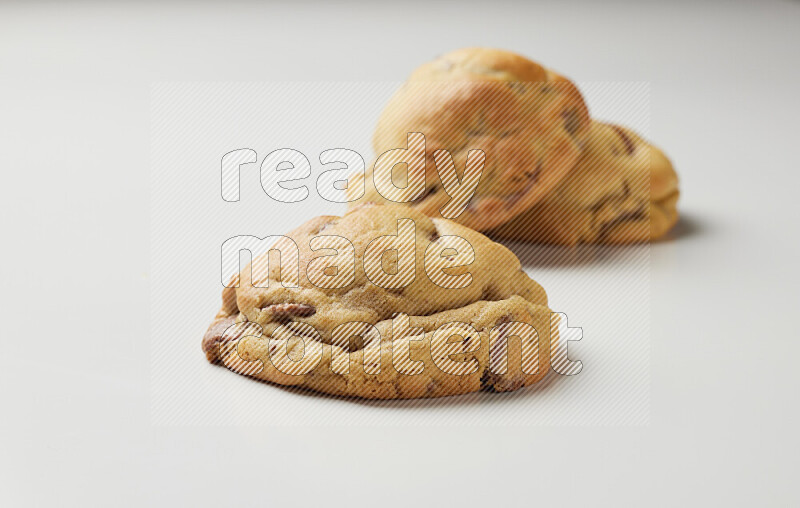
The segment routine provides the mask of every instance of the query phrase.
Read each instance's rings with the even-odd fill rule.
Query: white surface
[[[798,343],[790,326],[798,305],[796,128],[800,6],[796,3],[678,5],[602,4],[529,6],[462,2],[439,6],[323,6],[188,5],[3,4],[0,8],[0,164],[4,169],[3,226],[4,338],[10,347],[0,374],[5,413],[0,460],[0,497],[5,505],[306,505],[313,499],[332,505],[373,502],[386,506],[447,502],[479,505],[566,504],[590,506],[693,505],[796,505],[797,433]],[[173,80],[398,80],[420,62],[451,48],[478,44],[513,49],[541,60],[579,81],[646,81],[651,83],[651,136],[674,160],[682,178],[681,209],[687,219],[673,240],[652,247],[651,423],[644,427],[424,428],[155,427],[151,425],[149,322],[149,262],[149,95],[151,82]]]

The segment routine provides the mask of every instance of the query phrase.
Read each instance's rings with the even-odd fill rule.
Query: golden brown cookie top
[[[541,65],[513,52],[487,48],[462,48],[440,56],[428,63],[424,64],[414,71],[409,79],[414,81],[444,79],[448,80],[471,79],[476,79],[525,82],[530,81],[544,81],[548,80],[547,71]]]
[[[547,298],[543,289],[522,271],[519,261],[511,251],[476,232],[451,221],[430,218],[408,206],[365,204],[340,217],[326,216],[314,218],[288,234],[273,246],[281,250],[281,263],[273,251],[257,257],[239,274],[238,288],[227,288],[223,294],[223,307],[218,316],[228,327],[232,319],[259,323],[267,336],[279,325],[291,321],[311,324],[327,341],[333,328],[344,323],[358,321],[375,324],[390,319],[397,313],[419,316],[441,315],[445,319],[449,311],[461,310],[479,302],[495,302],[516,297],[533,305],[547,305]],[[410,243],[398,243],[398,252],[369,259],[364,253],[403,230],[411,231]],[[380,279],[376,274],[382,273],[370,259],[379,260],[383,273],[401,273],[403,260],[412,259],[411,277],[403,280]],[[287,253],[291,251],[291,242],[297,245],[299,278],[295,278]],[[502,306],[479,306],[474,312],[502,312]],[[468,277],[469,283],[446,287],[453,277]],[[337,258],[338,272],[325,263],[338,252],[343,257]],[[345,261],[348,256],[354,256],[353,271],[349,274]],[[336,287],[331,287],[338,276],[345,282]],[[473,255],[457,257],[471,250]]]
[[[458,173],[462,176],[471,150],[482,150],[486,157],[480,181],[468,207],[454,220],[482,232],[507,221],[539,201],[560,182],[579,157],[582,140],[589,126],[588,111],[578,90],[569,80],[517,54],[499,50],[469,48],[448,53],[417,69],[389,102],[381,115],[372,141],[377,155],[408,145],[408,133],[417,132],[425,134],[425,167],[409,167],[408,172],[426,174],[427,186],[425,192],[413,196],[412,206],[431,216],[439,216],[440,210],[450,199],[438,177],[435,154],[439,149],[448,151]],[[368,170],[364,178],[366,192],[361,201],[382,201],[386,199],[373,185],[374,167]],[[360,177],[356,176],[352,188],[361,189]]]

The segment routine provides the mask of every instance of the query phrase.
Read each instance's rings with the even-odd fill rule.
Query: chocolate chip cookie
[[[629,129],[615,125],[594,121],[586,141],[586,147],[579,161],[562,183],[543,200],[515,219],[489,233],[490,237],[568,245],[583,243],[621,244],[647,241],[661,237],[676,223],[678,216],[676,205],[679,195],[677,175],[665,154]]]
[[[560,182],[578,159],[582,141],[590,125],[588,111],[579,91],[569,80],[520,55],[495,49],[469,48],[451,52],[419,67],[388,103],[379,120],[373,139],[375,153],[380,156],[398,148],[410,148],[410,133],[421,133],[424,137],[424,152],[419,160],[409,161],[393,177],[391,166],[397,167],[397,160],[390,160],[377,172],[374,165],[365,175],[354,175],[348,188],[351,195],[366,189],[365,195],[351,206],[366,201],[386,201],[405,202],[430,216],[437,216],[451,199],[437,174],[437,168],[448,164],[462,174],[469,163],[485,156],[485,163],[474,193],[467,206],[453,220],[481,232],[501,225],[539,201]],[[380,180],[392,179],[399,189],[392,196],[380,190]],[[424,176],[427,171],[427,186],[410,185],[417,180],[412,175]]]
[[[431,218],[407,206],[365,204],[340,217],[317,217],[284,236],[271,248],[280,250],[281,263],[275,263],[276,252],[259,255],[222,292],[222,305],[201,343],[209,362],[223,364],[233,371],[277,384],[299,386],[334,395],[367,398],[401,398],[438,397],[478,391],[511,391],[536,382],[549,371],[549,352],[557,337],[555,327],[551,334],[551,314],[544,289],[523,272],[519,261],[509,250],[474,231],[452,221]],[[331,264],[330,258],[344,256]]]

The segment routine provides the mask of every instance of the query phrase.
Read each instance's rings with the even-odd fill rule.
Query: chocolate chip
[[[207,358],[210,363],[217,363],[219,360],[219,344],[238,338],[237,334],[225,334],[224,332],[230,327],[235,324],[235,317],[231,316],[223,319],[211,325],[204,336],[202,342],[202,348],[205,353]]]
[[[562,112],[561,116],[564,121],[564,127],[570,136],[575,136],[580,126],[580,119],[577,111],[573,110],[567,110]]]
[[[629,184],[627,180],[624,180],[622,184],[623,192],[622,194],[623,198],[627,198],[631,193]]]
[[[529,177],[525,179],[526,183],[522,189],[509,195],[505,200],[505,207],[508,209],[514,206],[529,193],[531,189],[537,186],[540,169],[537,165],[537,168]]]
[[[465,132],[467,136],[474,137],[484,136],[489,133],[489,129],[486,121],[485,114],[482,110],[478,117],[477,122],[469,127]]]
[[[634,222],[645,221],[648,217],[642,205],[639,209],[623,213],[619,215],[612,220],[601,225],[598,234],[598,239],[601,241],[605,239],[611,232],[616,227],[627,222]]]
[[[510,315],[504,315],[497,320],[495,324],[497,326],[502,325],[508,323],[512,321],[512,316]]]
[[[536,167],[532,171],[528,170],[524,171],[524,174],[527,179],[531,179],[535,182],[538,182],[541,172],[541,161],[538,161]]]
[[[623,129],[615,125],[611,125],[611,127],[618,135],[622,141],[626,149],[627,155],[632,155],[635,151],[635,145],[633,141],[624,131]]]
[[[513,129],[504,130],[497,133],[497,137],[502,139],[505,138],[516,135],[521,131],[521,128],[511,128]]]
[[[480,387],[481,391],[494,392],[496,391],[494,385],[497,380],[497,376],[493,373],[487,368],[483,373],[480,379]]]
[[[276,321],[288,321],[298,317],[310,317],[316,313],[315,307],[306,304],[292,303],[283,303],[279,304],[274,304],[262,308],[262,310],[270,313],[272,318]]]
[[[515,82],[507,82],[507,86],[513,91],[517,94],[521,95],[525,92],[527,87],[525,83]]]
[[[414,201],[421,201],[434,194],[437,192],[437,187],[433,186],[429,187],[426,187],[423,191],[419,196],[420,197],[415,198]]]

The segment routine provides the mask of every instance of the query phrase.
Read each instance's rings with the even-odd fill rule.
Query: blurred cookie
[[[586,148],[577,164],[560,185],[543,200],[518,217],[489,233],[494,238],[572,245],[583,243],[621,244],[647,241],[661,237],[678,221],[676,205],[679,195],[677,175],[664,153],[627,128],[595,121],[586,140]]]
[[[551,336],[551,318],[544,289],[522,271],[519,260],[508,249],[465,227],[448,220],[431,218],[404,206],[363,205],[340,217],[317,217],[288,234],[299,249],[299,279],[295,279],[282,251],[282,266],[267,263],[269,253],[259,256],[234,280],[240,286],[223,289],[223,304],[204,337],[201,345],[210,363],[220,363],[239,373],[283,385],[299,386],[335,395],[369,398],[439,397],[483,390],[508,392],[539,381],[549,369],[549,350],[557,335]],[[400,261],[415,260],[408,278],[375,284],[377,266],[365,261],[365,252],[399,232],[398,220],[402,222],[410,240],[393,254],[376,258],[386,273],[401,274]],[[323,261],[333,253],[320,245],[327,238],[343,253],[352,245],[355,261],[352,271],[342,265],[333,270]],[[539,337],[533,354],[520,338],[533,329]],[[352,281],[344,287],[326,288],[338,276]],[[446,343],[453,333],[464,339]],[[275,247],[285,248],[287,243],[281,239]],[[443,265],[456,259],[458,265]]]
[[[373,182],[374,168],[369,168],[366,175],[353,177],[348,192],[360,192],[363,182],[366,194],[351,206],[367,201],[400,201],[414,199],[410,205],[428,215],[438,217],[441,209],[450,199],[441,184],[434,158],[437,149],[448,150],[458,173],[463,174],[470,150],[479,149],[485,153],[485,164],[477,190],[464,211],[454,221],[480,231],[486,231],[506,222],[539,201],[559,183],[578,159],[582,140],[588,130],[590,122],[587,108],[578,90],[569,80],[517,54],[494,49],[468,48],[446,54],[416,69],[386,106],[379,120],[373,139],[374,152],[379,156],[394,149],[407,147],[409,133],[422,133],[425,137],[426,164],[407,164],[410,173],[427,172],[427,185],[424,189],[411,186],[391,197],[377,191]],[[399,188],[408,184],[404,168],[395,182]],[[392,177],[385,170],[379,173],[384,179]]]

